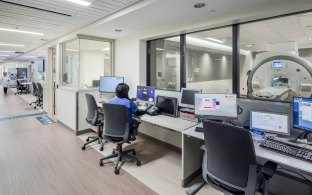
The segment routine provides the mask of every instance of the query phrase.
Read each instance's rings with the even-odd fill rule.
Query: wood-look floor
[[[125,171],[121,171],[120,175],[116,176],[113,171],[113,164],[108,164],[103,167],[99,167],[99,159],[103,156],[94,150],[81,150],[82,141],[78,138],[69,130],[57,123],[45,126],[41,125],[34,117],[28,117],[19,119],[0,121],[0,194],[6,195],[11,194],[43,195],[52,194],[64,194],[68,195],[75,194],[106,194],[123,195],[127,194],[140,195],[156,194],[155,192]],[[12,93],[5,96],[0,88],[0,116],[7,116],[24,114],[28,104]]]

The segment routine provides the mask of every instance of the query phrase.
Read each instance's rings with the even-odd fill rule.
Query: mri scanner
[[[247,80],[248,94],[250,98],[257,99],[277,100],[282,101],[292,101],[294,96],[311,97],[312,93],[312,63],[305,59],[291,52],[287,53],[275,52],[264,52],[266,53],[261,53],[256,56],[255,62],[251,70]]]

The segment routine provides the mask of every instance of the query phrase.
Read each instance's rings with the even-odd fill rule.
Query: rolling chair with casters
[[[42,107],[43,105],[43,101],[42,103],[43,99],[43,89],[41,84],[39,83],[37,83],[37,94],[36,92],[37,98],[37,102],[35,107],[34,108],[38,107],[36,106]]]
[[[130,140],[133,140],[133,136],[132,139],[130,133],[130,128],[128,120],[128,113],[127,108],[123,105],[104,103],[103,106],[104,118],[105,124],[104,122],[103,137],[104,139],[115,144],[117,144],[117,148],[112,151],[114,152],[110,155],[101,159],[100,160],[100,166],[104,165],[103,161],[109,159],[117,157],[117,160],[114,171],[115,175],[119,174],[122,159],[125,158],[136,161],[136,166],[141,166],[141,162],[135,157],[136,153],[134,149],[123,150],[122,145],[125,143],[130,143]],[[127,154],[132,152],[132,155]],[[133,132],[137,131],[135,128]]]
[[[82,146],[82,150],[86,150],[85,149],[87,145],[96,141],[98,141],[99,144],[101,144],[100,151],[103,151],[104,145],[102,137],[102,132],[101,128],[103,125],[103,113],[101,113],[99,109],[100,109],[97,105],[96,101],[93,96],[94,95],[88,94],[86,93],[85,95],[87,103],[88,111],[86,119],[87,123],[88,123],[93,126],[97,126],[98,128],[98,135],[89,137],[86,139],[87,143],[86,143]]]
[[[21,85],[21,83],[18,79],[17,82],[17,93],[16,91],[15,95],[18,94],[20,95],[24,93],[27,94],[27,86],[25,85]]]
[[[255,194],[263,185],[262,194],[267,195],[268,193],[268,189],[269,179],[272,178],[277,166],[275,162],[267,161],[262,167],[257,165],[255,152],[253,142],[250,134],[247,130],[237,127],[223,124],[211,121],[204,121],[205,152],[202,165],[203,173],[203,177],[206,182],[216,189],[226,194],[244,194],[248,195]]]
[[[38,89],[36,83],[32,82],[33,89],[32,93],[33,91],[33,96],[37,97]],[[29,105],[36,104],[37,104],[38,100],[35,101],[30,103]]]

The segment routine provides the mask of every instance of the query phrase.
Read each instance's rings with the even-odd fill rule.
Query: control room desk
[[[198,149],[203,142],[204,138],[204,134],[201,132],[196,132],[195,130],[196,126],[194,126],[184,131],[183,132],[182,140],[184,150],[182,150],[182,164],[184,164],[182,183],[186,179],[191,175],[200,170],[202,163],[201,161],[202,157],[201,151]],[[300,171],[300,173],[310,176],[312,176],[312,163],[293,158],[286,155],[271,151],[260,147],[260,142],[254,142],[255,151],[257,158],[273,161],[283,166]],[[196,125],[202,127],[202,124]]]

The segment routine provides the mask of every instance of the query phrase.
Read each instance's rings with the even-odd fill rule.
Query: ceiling
[[[183,0],[110,0],[87,0],[93,3],[87,8],[67,2],[64,0],[13,0],[9,2],[26,3],[32,6],[39,6],[44,9],[50,9],[55,11],[72,15],[69,20],[67,16],[56,15],[33,10],[27,11],[26,9],[4,4],[0,2],[0,27],[4,26],[7,28],[16,26],[38,32],[42,32],[46,34],[41,37],[30,35],[25,36],[9,34],[0,31],[0,43],[4,41],[25,44],[26,48],[14,48],[15,50],[27,52],[34,48],[47,44],[43,39],[51,40],[68,34],[76,29],[82,28],[77,33],[116,39],[125,38],[131,36],[135,36],[141,39],[151,39],[163,36],[188,32],[196,30],[208,29],[212,26],[217,26],[234,23],[305,10],[312,9],[312,4],[311,0],[242,0]],[[278,36],[274,41],[281,40],[285,41],[292,36],[299,36],[299,32],[290,32],[295,29],[299,31],[309,23],[312,19],[301,17],[291,21],[288,25],[294,27],[287,27],[289,31],[287,35],[286,23],[289,21],[275,22],[264,22],[249,24],[254,26],[242,27],[241,36],[245,35],[241,40],[243,44],[252,44],[256,45],[262,42],[270,42]],[[231,35],[231,30],[224,32],[221,30],[214,35],[217,38],[223,38],[228,39]],[[205,7],[200,9],[194,9],[193,4],[199,2],[207,3]],[[309,34],[302,35],[301,31],[301,40],[305,39]],[[116,32],[115,29],[121,29],[123,32]],[[268,30],[266,35],[262,30]],[[96,21],[96,23],[86,25]],[[252,49],[257,50],[262,47]],[[118,13],[109,15],[114,12]]]
[[[45,33],[42,36],[12,32],[0,31],[0,43],[25,45],[25,47],[0,46],[0,55],[10,55],[7,59],[11,59],[22,54],[7,53],[1,52],[1,50],[23,52],[27,52],[52,40],[59,38],[98,20],[110,15],[140,1],[141,0],[84,0],[93,3],[88,7],[72,3],[65,0],[8,0],[4,1],[0,0],[0,28],[14,29],[34,32]]]

